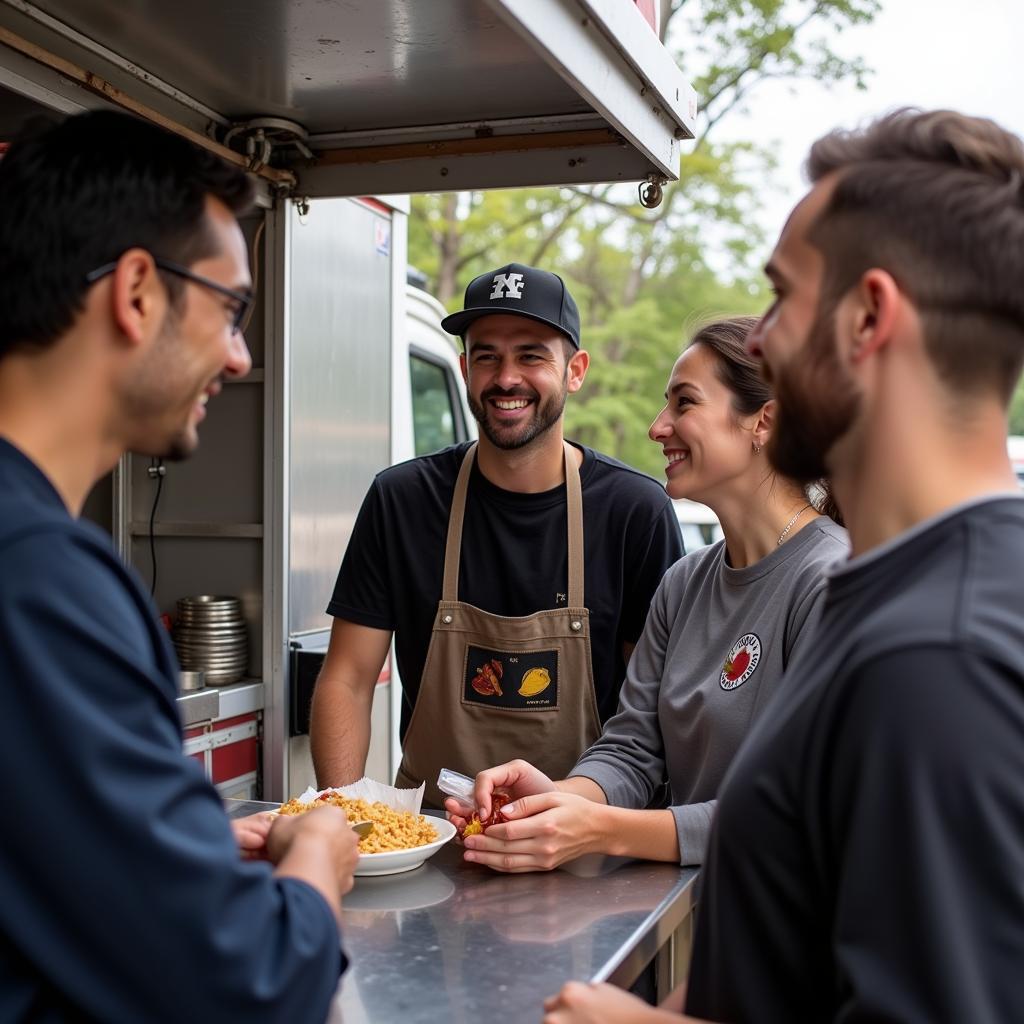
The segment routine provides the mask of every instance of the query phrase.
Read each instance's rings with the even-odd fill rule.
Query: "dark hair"
[[[748,335],[759,322],[759,318],[751,316],[737,316],[707,323],[696,332],[687,347],[701,345],[712,354],[718,378],[731,393],[734,408],[739,415],[748,416],[758,412],[774,395],[762,373],[760,362],[748,354],[745,343]],[[835,503],[828,480],[817,480],[808,490],[808,500],[818,512],[842,524],[841,512]]]
[[[808,236],[824,256],[826,266],[822,305],[836,302],[868,268],[877,267],[889,271],[921,315],[928,353],[942,379],[968,393],[995,389],[1008,402],[1024,359],[1024,142],[989,120],[969,117],[950,111],[922,112],[903,108],[856,132],[834,132],[813,144],[806,168],[813,183],[837,171],[836,187]]]
[[[16,348],[45,348],[66,332],[81,309],[88,286],[85,275],[136,246],[186,266],[216,253],[216,241],[205,228],[205,197],[214,196],[238,216],[252,205],[253,187],[244,171],[179,137],[133,117],[115,112],[96,111],[70,117],[59,123],[35,118],[0,161],[0,358]],[[173,302],[184,286],[175,276],[163,275]]]
[[[761,373],[760,362],[748,354],[745,347],[746,338],[760,320],[755,316],[737,316],[710,322],[700,328],[690,341],[689,346],[702,345],[714,355],[717,375],[733,396],[733,405],[738,415],[747,416],[758,412],[774,395]]]

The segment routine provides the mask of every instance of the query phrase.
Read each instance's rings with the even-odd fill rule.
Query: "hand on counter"
[[[558,994],[546,1000],[543,1024],[701,1024],[696,1018],[688,1017],[650,1006],[634,996],[610,984],[596,983],[568,982]]]
[[[555,790],[517,798],[502,809],[507,822],[490,826],[485,833],[466,837],[464,841],[466,861],[485,865],[495,870],[509,872],[549,871],[568,861],[587,853],[602,851],[605,847],[602,822],[606,807],[584,797]]]
[[[242,857],[243,859],[268,860],[266,841],[274,820],[274,815],[267,812],[260,812],[255,814],[231,820],[231,826]]]

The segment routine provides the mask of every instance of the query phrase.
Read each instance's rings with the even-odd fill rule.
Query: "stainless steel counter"
[[[330,1021],[334,1024],[431,1024],[444,1021],[471,1024],[526,1024],[541,1021],[543,1000],[570,979],[603,980],[628,988],[658,951],[668,948],[674,936],[688,936],[697,871],[664,864],[588,856],[549,873],[503,875],[461,861],[462,848],[451,842],[415,871],[399,875],[359,878],[343,902],[343,942],[350,959]],[[233,817],[276,805],[240,801],[228,810]]]

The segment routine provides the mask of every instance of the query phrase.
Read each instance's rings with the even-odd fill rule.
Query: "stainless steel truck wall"
[[[325,609],[360,503],[375,473],[392,462],[392,366],[402,358],[397,346],[403,336],[405,281],[405,214],[378,203],[331,199],[313,201],[304,215],[289,203],[286,240],[279,255],[287,300],[285,313],[287,365],[285,382],[287,457],[281,467],[281,492],[290,498],[280,511],[289,545],[277,559],[287,600],[274,625],[287,623],[287,636],[274,639],[275,648],[308,642],[330,626]],[[391,761],[388,677],[378,688],[369,771],[386,779]],[[287,791],[295,793],[312,782],[307,737],[302,735],[289,739]],[[277,723],[275,713],[268,708],[267,724]],[[285,692],[284,673],[274,692]],[[396,401],[409,401],[408,391]]]

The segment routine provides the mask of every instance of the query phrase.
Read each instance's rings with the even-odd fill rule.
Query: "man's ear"
[[[465,351],[459,354],[459,363],[464,383],[468,385],[467,358]]]
[[[589,355],[587,351],[581,349],[574,352],[567,365],[567,390],[571,393],[577,392],[581,388],[589,366]]]
[[[876,353],[891,340],[897,320],[899,307],[904,297],[891,274],[879,268],[872,268],[864,273],[851,294],[852,305],[849,313],[851,334],[850,357],[853,363],[857,363]]]
[[[142,343],[153,334],[155,326],[162,322],[168,305],[168,297],[150,253],[140,247],[126,251],[120,258],[113,274],[110,295],[111,313],[118,330],[130,344],[137,345]]]

